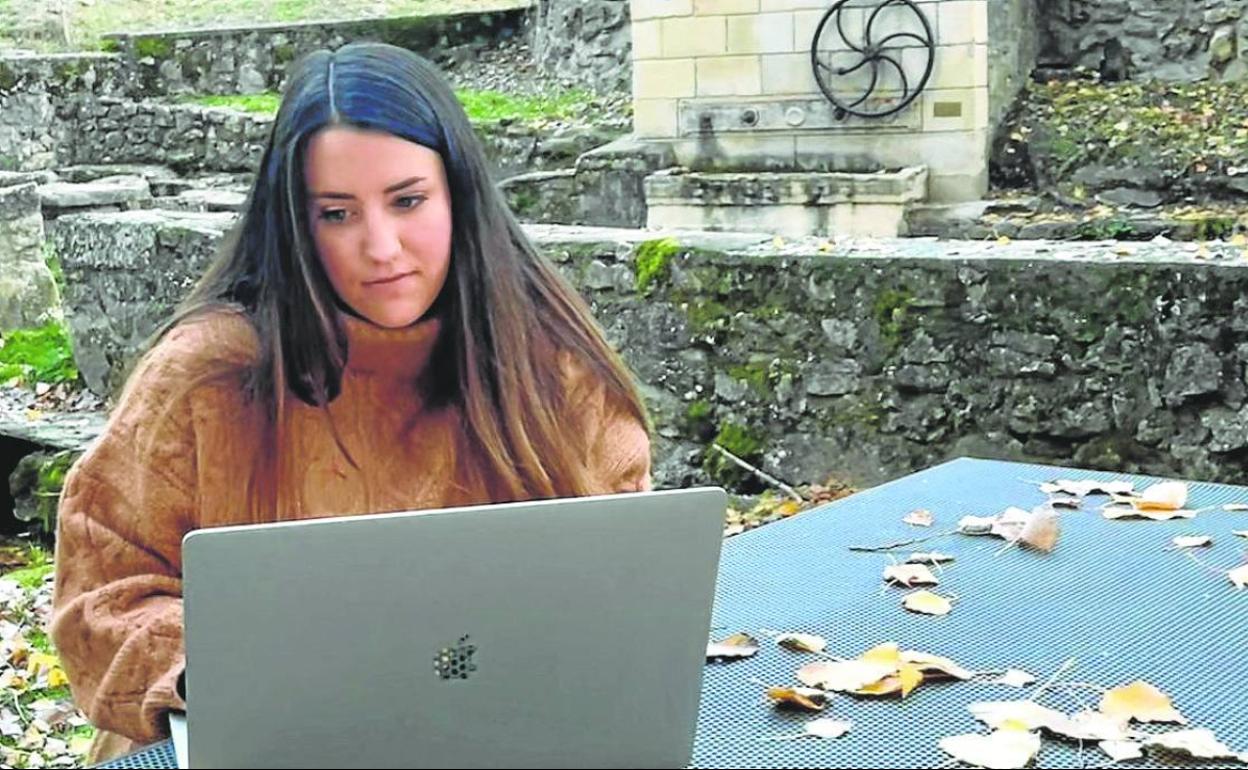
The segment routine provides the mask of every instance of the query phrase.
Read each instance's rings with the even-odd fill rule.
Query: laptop
[[[723,489],[699,488],[215,528],[190,532],[183,545],[187,712],[172,724],[180,767],[246,767],[513,767],[686,767],[691,758],[726,506]]]

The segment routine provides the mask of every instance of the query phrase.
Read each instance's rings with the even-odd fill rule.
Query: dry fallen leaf
[[[842,692],[854,691],[879,681],[895,673],[898,669],[898,663],[876,662],[855,659],[842,661],[824,661],[808,664],[798,670],[796,676],[799,681],[810,687]]]
[[[1223,506],[1224,511],[1231,512],[1239,512],[1248,511],[1248,504],[1244,503],[1231,503]]]
[[[1209,546],[1213,542],[1211,536],[1201,535],[1196,536],[1178,536],[1173,538],[1172,543],[1175,548],[1192,548]]]
[[[923,590],[906,595],[902,602],[903,608],[916,613],[939,616],[948,615],[952,608],[952,603],[946,598],[930,591]]]
[[[1188,486],[1186,482],[1178,481],[1169,481],[1152,485],[1137,496],[1130,496],[1114,495],[1115,502],[1130,504],[1134,508],[1141,511],[1173,511],[1183,509],[1187,501],[1188,493]]]
[[[1145,749],[1157,749],[1189,755],[1201,759],[1236,759],[1242,762],[1246,761],[1245,755],[1233,751],[1219,741],[1212,730],[1202,728],[1176,731],[1152,736],[1146,739],[1144,743]]]
[[[942,738],[938,744],[941,749],[962,762],[981,768],[1023,768],[1033,760],[1041,746],[1040,736],[1024,730],[1002,729],[987,735],[979,734],[967,734]]]
[[[1048,500],[1048,505],[1054,507],[1061,507],[1075,509],[1079,509],[1082,504],[1081,498],[1075,497],[1053,497]]]
[[[1099,748],[1115,762],[1119,762],[1142,757],[1143,751],[1140,745],[1134,741],[1124,740],[1111,740],[1109,741],[1102,741],[1098,743]]]
[[[1102,698],[1099,709],[1104,714],[1124,717],[1140,722],[1161,722],[1186,724],[1187,720],[1174,708],[1169,697],[1152,685],[1141,680],[1111,689]]]
[[[957,530],[962,534],[979,536],[993,534],[993,528],[997,521],[997,517],[981,517],[968,515],[959,520]]]
[[[937,585],[939,581],[932,573],[927,566],[920,564],[899,564],[886,567],[883,574],[884,580],[891,583],[908,587],[923,585]]]
[[[903,518],[903,522],[912,525],[926,527],[930,527],[934,522],[934,517],[931,511],[924,509],[916,509]]]
[[[1029,730],[1045,728],[1054,731],[1064,728],[1068,718],[1062,713],[1029,700],[1016,700],[1012,701],[972,702],[968,707],[974,717],[994,729],[998,729],[1009,723],[1020,725]]]
[[[1011,506],[996,516],[990,529],[990,534],[1012,541],[1018,539],[1031,516],[1029,512],[1020,508]]]
[[[776,637],[775,641],[781,646],[792,651],[822,653],[826,647],[826,641],[822,636],[800,633],[784,633]]]
[[[763,739],[764,740],[792,740],[809,737],[815,737],[831,739],[838,738],[847,733],[852,727],[852,723],[831,718],[809,720],[805,725],[802,733],[787,735],[781,735]]]
[[[734,660],[750,657],[758,652],[759,646],[757,640],[745,633],[737,633],[717,643],[708,643],[706,655],[708,660]]]
[[[1017,669],[1010,669],[997,678],[989,681],[992,684],[1000,684],[1020,688],[1026,687],[1036,681],[1036,677],[1028,672]]]
[[[904,651],[900,653],[900,657],[903,662],[915,665],[927,679],[934,679],[950,677],[965,681],[973,678],[975,674],[959,665],[950,659],[915,651]],[[942,674],[946,677],[938,677],[937,674]]]
[[[1134,484],[1127,481],[1063,480],[1040,484],[1040,490],[1046,494],[1062,493],[1079,497],[1085,497],[1092,494],[1125,495],[1133,492]]]
[[[1129,739],[1128,720],[1122,717],[1108,715],[1094,711],[1082,711],[1056,725],[1051,726],[1051,730],[1058,735],[1075,740],[1084,741],[1124,741]]]
[[[1046,553],[1051,552],[1055,546],[1060,534],[1060,518],[1056,512],[1050,508],[1041,507],[1033,511],[1023,528],[1018,539],[1022,544]]]
[[[895,674],[887,676],[876,682],[851,691],[853,694],[877,696],[890,695],[898,692],[904,698],[923,681],[923,675],[917,667],[910,665],[902,664]]]
[[[1248,563],[1235,569],[1228,571],[1228,577],[1237,588],[1242,589],[1248,585]]]
[[[916,552],[908,556],[905,563],[916,564],[929,564],[936,566],[945,563],[955,561],[954,557],[937,552]]]
[[[1240,530],[1234,531],[1231,533],[1236,536],[1248,538],[1248,530]]]
[[[1163,521],[1178,518],[1192,519],[1196,516],[1196,511],[1179,509],[1173,510],[1142,510],[1128,505],[1108,505],[1102,509],[1103,516],[1108,519],[1114,519],[1138,517],[1150,519],[1156,521]]]
[[[818,689],[807,688],[768,687],[767,694],[778,707],[798,708],[813,711],[820,711],[826,706],[827,694]]]

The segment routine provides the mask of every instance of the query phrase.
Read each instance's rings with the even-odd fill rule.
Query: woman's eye
[[[413,208],[425,200],[425,196],[419,195],[412,195],[410,196],[403,196],[397,199],[396,200],[396,205],[401,208],[408,209]]]
[[[345,220],[346,216],[346,211],[343,209],[331,209],[327,210],[322,210],[320,217],[323,221],[334,222],[341,222]]]

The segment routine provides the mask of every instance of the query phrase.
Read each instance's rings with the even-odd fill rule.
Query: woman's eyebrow
[[[426,180],[423,176],[414,176],[391,185],[384,189],[384,193],[389,194],[403,189]],[[310,197],[314,199],[324,198],[339,199],[353,199],[356,197],[349,193],[329,191],[323,192],[315,192]]]

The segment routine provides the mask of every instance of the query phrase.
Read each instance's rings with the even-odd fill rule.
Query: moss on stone
[[[872,314],[879,327],[882,340],[890,354],[899,348],[909,324],[909,309],[914,300],[912,292],[903,287],[899,289],[886,289],[878,295],[872,306]]]
[[[169,58],[173,52],[173,45],[167,38],[157,35],[150,35],[134,38],[134,49],[136,54],[140,59],[149,57],[158,60]]]
[[[648,294],[655,286],[665,283],[670,276],[671,260],[680,250],[680,243],[671,237],[646,241],[637,246],[635,252],[636,274],[636,287],[639,294]]]
[[[760,464],[765,446],[765,438],[761,432],[735,422],[725,422],[720,427],[714,442],[738,458],[755,465]],[[753,478],[749,473],[714,449],[710,447],[705,456],[703,468],[717,482],[731,488],[736,487]]]

